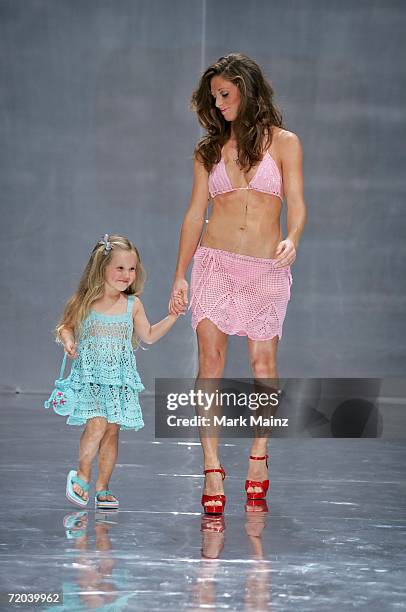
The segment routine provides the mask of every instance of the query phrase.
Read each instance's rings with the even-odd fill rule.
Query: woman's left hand
[[[277,261],[275,265],[276,268],[282,268],[287,267],[293,264],[296,258],[296,249],[294,244],[292,240],[288,238],[281,241],[278,245],[275,253],[275,257]]]

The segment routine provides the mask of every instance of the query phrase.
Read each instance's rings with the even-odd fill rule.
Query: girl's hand
[[[70,339],[68,339],[68,340],[64,342],[64,347],[65,351],[70,358],[72,359],[76,359],[78,355],[77,354],[77,346],[74,340]]]
[[[185,278],[176,278],[173,284],[172,288],[171,297],[168,306],[169,313],[178,316],[185,313],[188,302],[188,284]]]
[[[178,315],[172,313],[168,310],[168,315],[169,320],[172,320],[176,322],[177,320],[183,313],[179,313]]]
[[[275,255],[277,262],[275,265],[276,268],[283,268],[292,265],[296,258],[296,249],[294,244],[291,239],[287,238],[279,243],[276,250]]]

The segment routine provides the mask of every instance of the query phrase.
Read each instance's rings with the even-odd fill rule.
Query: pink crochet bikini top
[[[275,161],[267,150],[260,163],[255,174],[246,187],[233,187],[227,173],[224,159],[222,156],[219,162],[213,167],[209,175],[208,182],[209,191],[211,199],[215,198],[218,195],[239,190],[253,190],[276,196],[283,200],[282,189],[282,178],[278,167]]]

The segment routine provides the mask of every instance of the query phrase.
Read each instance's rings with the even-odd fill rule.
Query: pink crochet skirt
[[[229,335],[247,336],[253,340],[268,340],[276,336],[281,337],[283,324],[289,299],[292,280],[290,268],[275,268],[275,260],[254,257],[206,247],[199,246],[195,252],[191,280],[191,299],[189,307],[192,312],[192,326],[195,330],[200,321],[206,318],[212,321],[220,330]]]

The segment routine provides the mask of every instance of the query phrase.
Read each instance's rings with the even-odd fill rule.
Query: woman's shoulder
[[[277,155],[281,160],[285,157],[293,154],[301,150],[301,145],[299,137],[295,133],[279,127],[274,127],[273,132],[271,148]]]
[[[274,126],[272,130],[272,142],[273,142],[283,145],[287,143],[300,142],[299,137],[295,133],[279,127]]]

